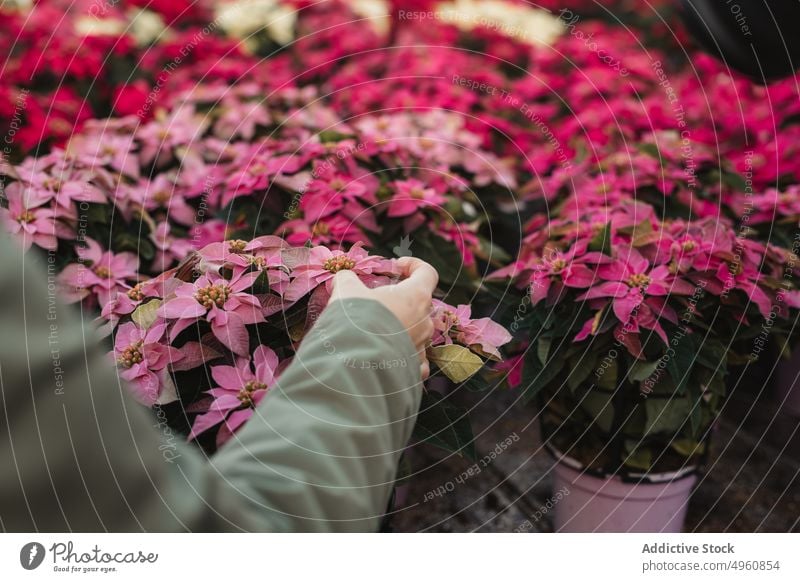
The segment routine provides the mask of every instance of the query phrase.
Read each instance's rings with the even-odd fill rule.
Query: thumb
[[[369,294],[369,290],[361,281],[356,274],[349,270],[344,270],[337,273],[333,280],[333,288],[330,301],[354,297],[363,297]]]

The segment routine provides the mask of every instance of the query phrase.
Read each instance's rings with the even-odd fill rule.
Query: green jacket
[[[89,328],[81,325],[77,311],[56,302],[55,269],[48,256],[23,252],[4,235],[0,237],[0,467],[0,531],[376,531],[390,496],[400,455],[410,437],[421,396],[419,360],[411,340],[394,315],[377,302],[361,299],[335,302],[326,309],[289,366],[244,427],[210,460],[172,431],[152,412],[133,401]]]

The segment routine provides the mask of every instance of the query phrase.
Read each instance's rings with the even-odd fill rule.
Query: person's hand
[[[404,279],[397,284],[371,289],[364,285],[354,273],[348,270],[343,270],[336,274],[330,301],[351,298],[366,298],[378,301],[390,310],[406,329],[420,357],[422,378],[426,379],[431,371],[425,354],[425,350],[432,336],[434,328],[431,317],[432,303],[432,295],[438,283],[438,273],[431,265],[419,259],[404,257],[397,261]]]

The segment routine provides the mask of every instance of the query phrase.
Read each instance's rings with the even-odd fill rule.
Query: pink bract
[[[226,365],[211,367],[211,374],[217,386],[207,392],[213,399],[205,413],[199,415],[194,422],[188,439],[192,439],[215,426],[224,423],[224,427],[218,435],[217,442],[218,446],[222,444],[252,416],[254,409],[260,402],[274,383],[278,366],[278,358],[272,349],[260,345],[254,352],[252,358],[239,358],[233,366]]]
[[[259,299],[243,291],[249,289],[260,275],[260,272],[245,272],[236,270],[230,280],[212,271],[206,273],[192,283],[185,283],[176,288],[172,298],[168,298],[158,311],[159,315],[172,323],[169,337],[174,338],[190,325],[201,319],[210,323],[212,332],[219,341],[235,353],[243,356],[247,354],[249,341],[246,325],[264,321]]]
[[[120,369],[120,376],[129,382],[134,397],[144,405],[153,406],[159,398],[168,380],[166,368],[184,358],[182,352],[178,349],[161,342],[166,331],[166,323],[161,321],[155,323],[145,330],[138,327],[132,322],[124,323],[117,329],[113,355]]]

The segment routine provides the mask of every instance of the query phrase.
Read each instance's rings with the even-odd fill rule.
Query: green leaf
[[[465,346],[454,344],[438,346],[428,348],[426,352],[429,361],[437,365],[442,372],[452,381],[458,383],[464,382],[478,372],[484,366],[484,361]]]
[[[580,407],[589,414],[596,424],[603,432],[608,433],[611,431],[614,417],[614,407],[612,401],[614,393],[600,390],[589,389],[580,402]]]
[[[631,366],[629,372],[629,380],[636,382],[641,382],[649,378],[655,371],[659,363],[659,360],[651,362],[636,360]]]
[[[105,205],[101,204],[89,204],[89,207],[86,213],[87,219],[87,223],[92,224],[108,224],[110,220],[109,208]]]
[[[474,438],[466,409],[458,406],[436,393],[426,391],[423,396],[413,435],[417,440],[428,443],[444,450],[464,456],[474,461],[476,457]]]
[[[595,252],[600,252],[609,256],[611,255],[611,224],[609,221],[602,230],[597,233],[591,240],[589,244],[589,250]]]
[[[539,391],[550,383],[562,370],[565,360],[562,358],[551,358],[547,365],[543,365],[539,362],[538,358],[531,355],[525,359],[523,366],[522,383],[524,392],[523,399],[527,402],[534,398]]]
[[[678,433],[685,424],[690,414],[690,407],[688,399],[685,397],[671,399],[661,398],[648,398],[645,402],[645,406],[647,417],[645,432],[646,435],[657,433],[667,433],[673,435]]]
[[[598,381],[598,386],[608,391],[612,391],[616,390],[618,383],[618,365],[616,359],[612,359],[607,367],[605,367],[603,372]]]
[[[537,346],[537,356],[541,364],[544,365],[546,364],[552,340],[551,338],[545,338],[543,337],[538,339]]]
[[[677,439],[671,442],[671,448],[680,454],[687,458],[689,458],[697,454],[703,454],[705,447],[705,443],[700,443],[692,439],[685,438],[683,439]]]
[[[112,247],[117,252],[122,252],[126,251],[135,253],[147,260],[152,259],[144,254],[155,254],[141,251],[147,241],[146,236],[146,231],[142,233],[141,238],[138,232],[128,232],[120,230],[114,235]]]
[[[673,351],[672,356],[667,359],[666,366],[667,370],[675,384],[677,394],[683,394],[685,390],[690,377],[690,372],[696,357],[696,352],[693,339],[691,335],[685,335],[672,343]]]
[[[480,238],[479,241],[480,256],[488,262],[498,265],[508,265],[513,259],[513,257],[501,247],[490,240],[484,238]]]
[[[653,225],[649,219],[641,222],[633,227],[631,231],[632,243],[631,241],[632,246],[637,247],[645,246],[657,242],[662,238],[663,234],[653,230]]]
[[[723,171],[721,175],[723,182],[735,190],[739,192],[747,192],[748,187],[744,178],[739,173],[731,171]]]
[[[465,266],[460,252],[453,243],[418,229],[411,237],[415,257],[419,258],[432,265],[438,271],[440,288],[448,289],[446,300],[449,304],[469,303],[475,288],[472,277]],[[400,242],[399,236],[396,242]],[[390,248],[387,254],[391,254]]]
[[[488,390],[493,385],[486,377],[484,373],[476,373],[465,382],[463,383],[463,387],[470,391],[481,392]]]
[[[660,152],[658,146],[654,143],[641,143],[636,145],[636,147],[639,151],[648,155],[656,159],[661,159]]]
[[[571,370],[567,378],[567,383],[570,389],[574,391],[585,382],[595,368],[595,360],[593,354],[580,354],[569,360]]]
[[[697,362],[712,370],[726,368],[726,362],[728,351],[723,343],[719,339],[704,338],[701,347],[697,352],[696,356]]]
[[[625,441],[625,448],[628,456],[624,459],[624,464],[630,467],[647,471],[651,468],[652,460],[652,453],[650,449],[644,446],[638,446],[637,441]]]
[[[288,335],[292,341],[297,342],[301,341],[305,334],[306,326],[306,322],[301,320],[287,327],[287,331]]]
[[[154,323],[157,318],[157,311],[163,302],[159,299],[154,299],[137,307],[131,315],[132,320],[136,323],[138,327],[144,330],[148,329]]]
[[[155,247],[149,240],[143,239],[140,243],[138,250],[138,254],[140,258],[144,261],[152,261],[155,257]]]
[[[700,434],[702,427],[702,418],[703,406],[702,393],[699,386],[695,388],[690,389],[689,403],[691,404],[689,414],[689,418],[691,426],[691,430],[692,436],[697,436]]]
[[[257,295],[261,295],[269,293],[270,287],[267,272],[265,269],[258,277],[253,284],[250,290],[248,290],[248,293]]]
[[[733,367],[738,366],[742,366],[753,363],[753,361],[749,355],[740,354],[732,350],[728,353],[728,358],[727,365]]]
[[[345,134],[332,130],[324,130],[318,133],[321,143],[339,142],[352,137],[353,136]]]
[[[720,371],[715,374],[707,383],[707,389],[712,393],[724,397],[727,393],[727,386],[724,379],[724,374]]]

